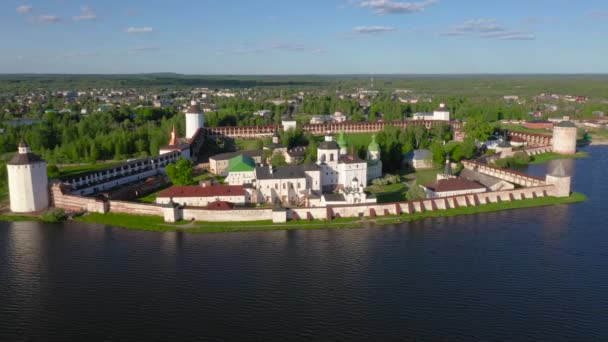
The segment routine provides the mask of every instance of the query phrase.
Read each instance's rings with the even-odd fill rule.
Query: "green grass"
[[[0,221],[14,222],[33,221],[40,221],[40,218],[35,216],[14,215],[0,215]]]
[[[578,152],[573,155],[563,155],[551,152],[540,154],[531,157],[530,164],[541,164],[552,160],[565,159],[572,159],[585,158],[589,156],[589,152]]]
[[[417,184],[422,185],[427,184],[435,182],[438,174],[444,170],[441,168],[435,168],[437,169],[418,170],[414,172],[404,173],[403,176],[409,181],[415,181]]]
[[[390,184],[382,186],[375,185],[369,186],[366,190],[375,195],[378,203],[402,202],[406,200],[405,194],[407,190],[407,186],[403,183],[398,183],[394,184]]]
[[[372,223],[382,225],[413,221],[427,218],[457,216],[524,208],[575,203],[586,201],[586,196],[579,193],[573,193],[569,198],[547,197],[521,200],[510,202],[493,203],[472,207],[464,207],[452,209],[398,215],[382,216],[374,218],[342,218],[329,221],[321,220],[308,221],[304,220],[288,222],[284,224],[274,224],[270,221],[236,222],[180,222],[173,224],[165,223],[161,217],[108,213],[104,214],[90,214],[76,218],[79,222],[94,223],[126,228],[161,232],[182,231],[192,233],[205,233],[276,230],[307,229],[353,228]]]
[[[115,166],[121,164],[121,162],[107,162],[109,163],[104,163],[88,164],[72,166],[63,167],[59,167],[60,175],[60,179],[64,179],[80,174],[92,171],[103,169],[109,167]]]

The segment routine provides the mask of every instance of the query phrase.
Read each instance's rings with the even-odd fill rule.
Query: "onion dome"
[[[372,151],[376,152],[380,150],[379,144],[376,141],[376,136],[374,133],[372,136],[372,140],[368,146],[368,151]]]

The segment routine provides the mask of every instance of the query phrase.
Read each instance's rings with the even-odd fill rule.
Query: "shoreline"
[[[212,233],[262,231],[304,229],[345,229],[360,228],[366,225],[374,225],[381,226],[391,224],[398,224],[420,220],[428,218],[451,217],[526,208],[570,204],[584,202],[588,198],[583,194],[574,192],[568,197],[561,198],[555,197],[544,197],[508,202],[501,202],[461,208],[396,215],[390,215],[373,218],[340,218],[329,221],[321,220],[305,221],[307,220],[293,221],[283,224],[274,224],[269,221],[237,222],[198,222],[183,221],[173,224],[164,222],[163,217],[151,216],[142,216],[126,214],[88,214],[74,218],[67,221],[91,224],[99,224],[124,229],[128,229],[161,232]],[[16,222],[29,221],[40,222],[40,218],[32,216],[8,215],[0,215],[0,221]]]

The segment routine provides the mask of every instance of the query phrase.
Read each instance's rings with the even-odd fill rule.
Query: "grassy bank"
[[[579,193],[573,193],[570,197],[564,198],[551,197],[528,199],[510,202],[495,203],[478,206],[409,214],[384,216],[373,218],[343,218],[330,221],[319,220],[309,221],[291,221],[284,224],[274,224],[270,221],[236,222],[187,222],[183,221],[175,224],[165,223],[161,217],[126,215],[128,214],[91,214],[74,219],[80,222],[93,223],[142,230],[163,232],[182,231],[192,233],[206,233],[248,231],[307,229],[350,228],[360,227],[365,224],[392,224],[436,217],[446,217],[491,212],[514,209],[575,203],[585,201],[586,197]]]
[[[0,215],[0,221],[14,222],[33,221],[40,221],[40,218],[35,216],[14,215]]]
[[[549,152],[550,153],[545,153],[537,155],[531,157],[530,164],[541,164],[552,160],[563,159],[572,159],[585,158],[589,156],[589,152],[578,152],[573,155],[565,155]]]

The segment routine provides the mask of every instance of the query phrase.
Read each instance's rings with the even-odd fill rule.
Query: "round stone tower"
[[[549,184],[553,184],[555,188],[553,195],[557,197],[566,197],[570,196],[571,188],[571,177],[566,173],[562,163],[558,161],[557,167],[550,173],[546,175],[546,182]]]
[[[553,129],[553,152],[560,154],[575,154],[576,152],[577,130],[576,126],[570,121],[568,117],[564,117],[564,120],[555,125]]]
[[[186,120],[186,139],[192,139],[196,133],[200,128],[204,128],[204,114],[196,101],[192,101],[190,106],[187,110],[185,114]]]
[[[22,140],[18,147],[18,154],[11,159],[7,164],[9,188],[10,204],[11,211],[18,213],[38,212],[47,209],[49,205],[49,195],[47,169],[47,163],[36,154],[31,153],[29,146]]]

